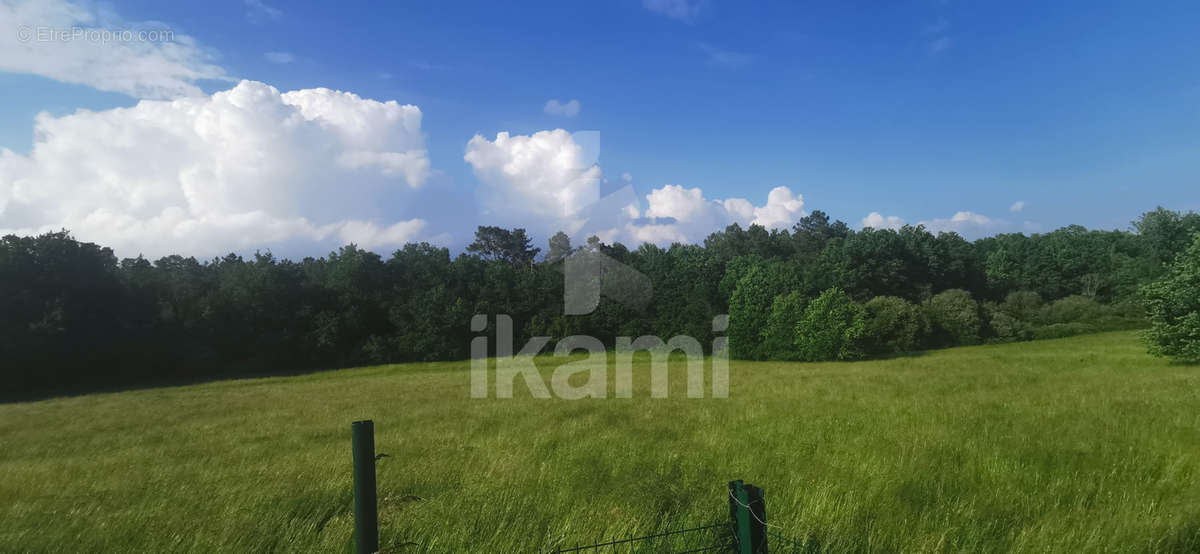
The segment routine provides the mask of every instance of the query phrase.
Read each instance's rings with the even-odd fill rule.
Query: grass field
[[[1200,552],[1200,368],[1174,365],[1147,356],[1133,333],[1112,333],[1052,341],[952,349],[893,360],[837,364],[732,363],[730,399],[687,399],[682,375],[673,375],[671,398],[649,399],[645,364],[638,363],[636,398],[597,400],[470,400],[466,363],[413,364],[337,371],[297,377],[244,380],[0,405],[0,552],[342,552],[350,548],[352,534],[349,423],[362,417],[376,420],[377,450],[391,455],[379,463],[382,542],[388,552],[536,552],[558,544],[726,519],[725,482],[741,478],[765,488],[770,521],[783,533],[819,542],[825,552]]]

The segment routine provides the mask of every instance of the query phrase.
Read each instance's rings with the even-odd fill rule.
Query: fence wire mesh
[[[591,544],[583,545],[561,546],[550,554],[582,553],[663,554],[683,554],[707,552],[728,552],[732,550],[732,541],[729,522],[721,522],[706,525],[667,531],[636,537],[615,538],[603,539]]]

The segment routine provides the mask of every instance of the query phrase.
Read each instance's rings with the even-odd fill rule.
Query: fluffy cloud
[[[768,194],[767,204],[761,207],[755,207],[753,211],[754,217],[750,224],[760,225],[769,229],[787,228],[793,225],[797,218],[804,215],[803,209],[804,203],[802,196],[794,194],[788,187],[775,187]]]
[[[932,233],[944,232],[953,232],[970,237],[979,236],[993,232],[1006,224],[1006,222],[992,219],[983,215],[968,211],[962,211],[955,213],[951,218],[936,219],[921,221],[919,225],[923,225]]]
[[[190,37],[154,22],[141,23],[124,21],[112,11],[98,8],[92,3],[81,5],[61,0],[19,0],[0,2],[0,71],[34,74],[69,83],[83,84],[102,90],[124,93],[135,97],[160,99],[202,95],[195,82],[199,80],[228,80],[225,71],[213,63],[213,56]]]
[[[595,141],[595,137],[574,135],[560,129],[525,135],[497,134],[493,141],[477,135],[468,142],[464,157],[481,183],[478,193],[483,211],[481,223],[520,226],[545,236],[560,230],[567,232],[577,242],[593,234],[605,240],[637,244],[643,243],[699,242],[709,234],[734,222],[746,226],[755,224],[774,229],[788,227],[805,214],[803,198],[786,187],[777,187],[769,192],[765,204],[757,206],[742,198],[715,200],[706,198],[701,189],[669,184],[650,191],[641,202],[629,184],[602,198],[599,191],[604,180],[600,167],[594,163],[583,144]]]
[[[560,103],[557,99],[551,99],[544,105],[544,112],[550,115],[573,117],[579,114],[581,108],[581,104],[576,98],[564,103]]]
[[[1037,231],[1041,227],[1034,222],[1025,222],[1021,225],[1001,219],[997,219],[973,212],[967,211],[961,211],[948,218],[938,218],[920,221],[915,225],[924,226],[926,230],[933,233],[948,232],[955,232],[969,239],[977,238],[1001,232],[1020,230],[1028,232]],[[885,216],[877,212],[873,212],[861,220],[861,228],[869,227],[877,229],[899,229],[905,225],[905,220],[896,216]]]
[[[541,220],[543,229],[552,229],[554,221],[570,217],[599,199],[599,188],[603,173],[590,159],[582,145],[567,131],[558,129],[526,135],[513,136],[506,132],[498,133],[493,141],[477,135],[468,142],[464,157],[481,183],[477,193],[488,218],[500,223],[520,223]]]
[[[896,216],[884,216],[877,212],[873,212],[861,220],[861,228],[890,229],[899,229],[904,226],[904,220]]]
[[[1023,210],[1026,204],[1024,201],[1017,201],[1010,206],[1009,211],[1015,213],[1019,212]]]
[[[648,207],[644,215],[649,218],[671,218],[679,222],[691,222],[708,215],[714,210],[721,209],[715,204],[711,204],[704,197],[701,188],[686,189],[679,185],[667,185],[654,190],[646,196]]]
[[[766,205],[756,206],[745,198],[732,198],[721,200],[706,199],[700,187],[688,189],[678,185],[665,185],[646,195],[647,207],[644,213],[645,219],[626,224],[624,238],[635,244],[646,242],[661,244],[676,242],[700,242],[710,233],[720,230],[734,222],[742,226],[760,225],[770,229],[790,228],[804,214],[802,196],[795,194],[787,187],[776,187],[768,193]]]
[[[30,234],[67,227],[82,239],[113,246],[120,255],[181,253],[207,255],[292,241],[353,241],[367,247],[403,244],[425,227],[421,219],[381,224],[362,217],[379,211],[380,205],[424,184],[431,172],[421,129],[421,111],[414,106],[363,99],[353,94],[325,89],[310,89],[283,93],[262,83],[243,81],[232,89],[205,96],[163,101],[144,100],[132,107],[93,112],[84,110],[58,118],[42,113],[35,120],[35,142],[28,156],[0,149],[0,233]]]

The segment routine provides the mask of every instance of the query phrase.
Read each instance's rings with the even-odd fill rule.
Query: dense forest
[[[855,230],[817,210],[786,231],[733,225],[708,237],[702,245],[675,244],[666,249],[648,243],[634,249],[593,239],[576,247],[561,233],[551,239],[543,255],[523,231],[481,226],[467,251],[453,258],[449,250],[424,243],[407,245],[386,258],[350,244],[324,257],[289,261],[262,252],[248,259],[232,254],[207,261],[175,255],[152,261],[141,257],[118,260],[109,248],[74,240],[67,231],[32,237],[5,236],[0,242],[0,353],[7,396],[118,387],[132,384],[284,372],[390,362],[466,359],[472,314],[508,314],[513,318],[519,347],[530,336],[592,335],[611,345],[616,336],[687,334],[711,345],[713,316],[730,313],[728,336],[733,357],[753,359],[851,359],[961,344],[1023,340],[1145,325],[1139,287],[1161,276],[1200,230],[1200,215],[1159,209],[1140,216],[1128,231],[1099,231],[1071,225],[1042,235],[1004,234],[970,242],[953,233],[933,234],[920,227]],[[654,293],[642,307],[604,301],[587,316],[563,315],[563,258],[599,254],[618,261],[649,277]]]

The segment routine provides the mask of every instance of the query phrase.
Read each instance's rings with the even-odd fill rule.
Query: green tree
[[[1042,298],[1037,293],[1029,291],[1017,291],[1009,294],[1005,297],[1004,301],[998,304],[987,302],[983,305],[984,318],[996,342],[1009,342],[1029,340],[1034,336],[1035,325],[1042,321],[1044,311]]]
[[[838,288],[832,288],[826,290],[815,300],[808,305],[801,319],[797,322],[795,340],[798,358],[803,361],[860,360],[864,355],[862,342],[866,331],[866,311],[844,291]]]
[[[820,210],[814,210],[812,213],[800,219],[793,227],[791,237],[796,253],[804,259],[810,259],[820,254],[830,240],[845,238],[853,233],[843,221],[835,221],[831,223],[829,216]]]
[[[489,260],[499,260],[507,262],[515,267],[524,267],[531,266],[541,248],[532,248],[532,240],[527,235],[525,229],[520,228],[509,230],[493,226],[479,226],[475,234],[475,240],[467,247],[467,251]]]
[[[728,336],[731,356],[737,359],[765,359],[765,353],[762,347],[761,338],[775,297],[794,288],[792,276],[783,264],[777,263],[752,266],[739,281],[730,300]]]
[[[1200,232],[1193,237],[1191,246],[1175,260],[1163,278],[1142,287],[1141,292],[1151,325],[1144,336],[1152,354],[1171,358],[1178,361],[1193,363],[1200,362]]]
[[[941,293],[931,298],[923,305],[931,324],[933,345],[940,347],[979,344],[981,336],[981,321],[979,306],[966,290],[953,289]]]
[[[17,390],[72,387],[84,383],[94,385],[137,376],[148,369],[145,365],[123,368],[119,357],[124,353],[137,353],[127,326],[132,319],[130,310],[147,303],[126,303],[127,291],[120,277],[117,261],[110,249],[74,240],[65,230],[33,237],[4,236],[0,241],[0,357],[0,377],[5,377],[4,389],[15,386]],[[120,368],[123,373],[109,373],[112,367]]]
[[[1163,264],[1170,264],[1177,255],[1187,249],[1191,243],[1193,234],[1200,231],[1200,215],[1192,212],[1185,214],[1165,209],[1160,206],[1153,211],[1145,213],[1137,220],[1133,222],[1133,226],[1147,247],[1151,255]]]
[[[1043,307],[1044,303],[1040,295],[1034,292],[1028,291],[1017,291],[1007,295],[999,307],[1000,311],[1016,319],[1032,323],[1036,322]]]
[[[1056,301],[1043,308],[1040,315],[1041,322],[1048,324],[1077,323],[1088,323],[1093,322],[1104,315],[1105,309],[1099,302],[1085,296],[1073,295]]]
[[[571,246],[569,237],[563,231],[559,231],[549,239],[548,250],[546,256],[546,262],[551,263],[558,262],[571,253]]]
[[[867,315],[865,339],[865,348],[869,353],[877,355],[887,355],[913,351],[918,349],[924,336],[928,331],[928,323],[924,314],[918,306],[901,297],[875,297],[864,305]]]
[[[761,335],[762,354],[767,360],[792,361],[800,359],[800,355],[796,348],[795,341],[796,325],[803,316],[809,300],[801,291],[794,291],[775,297]]]

